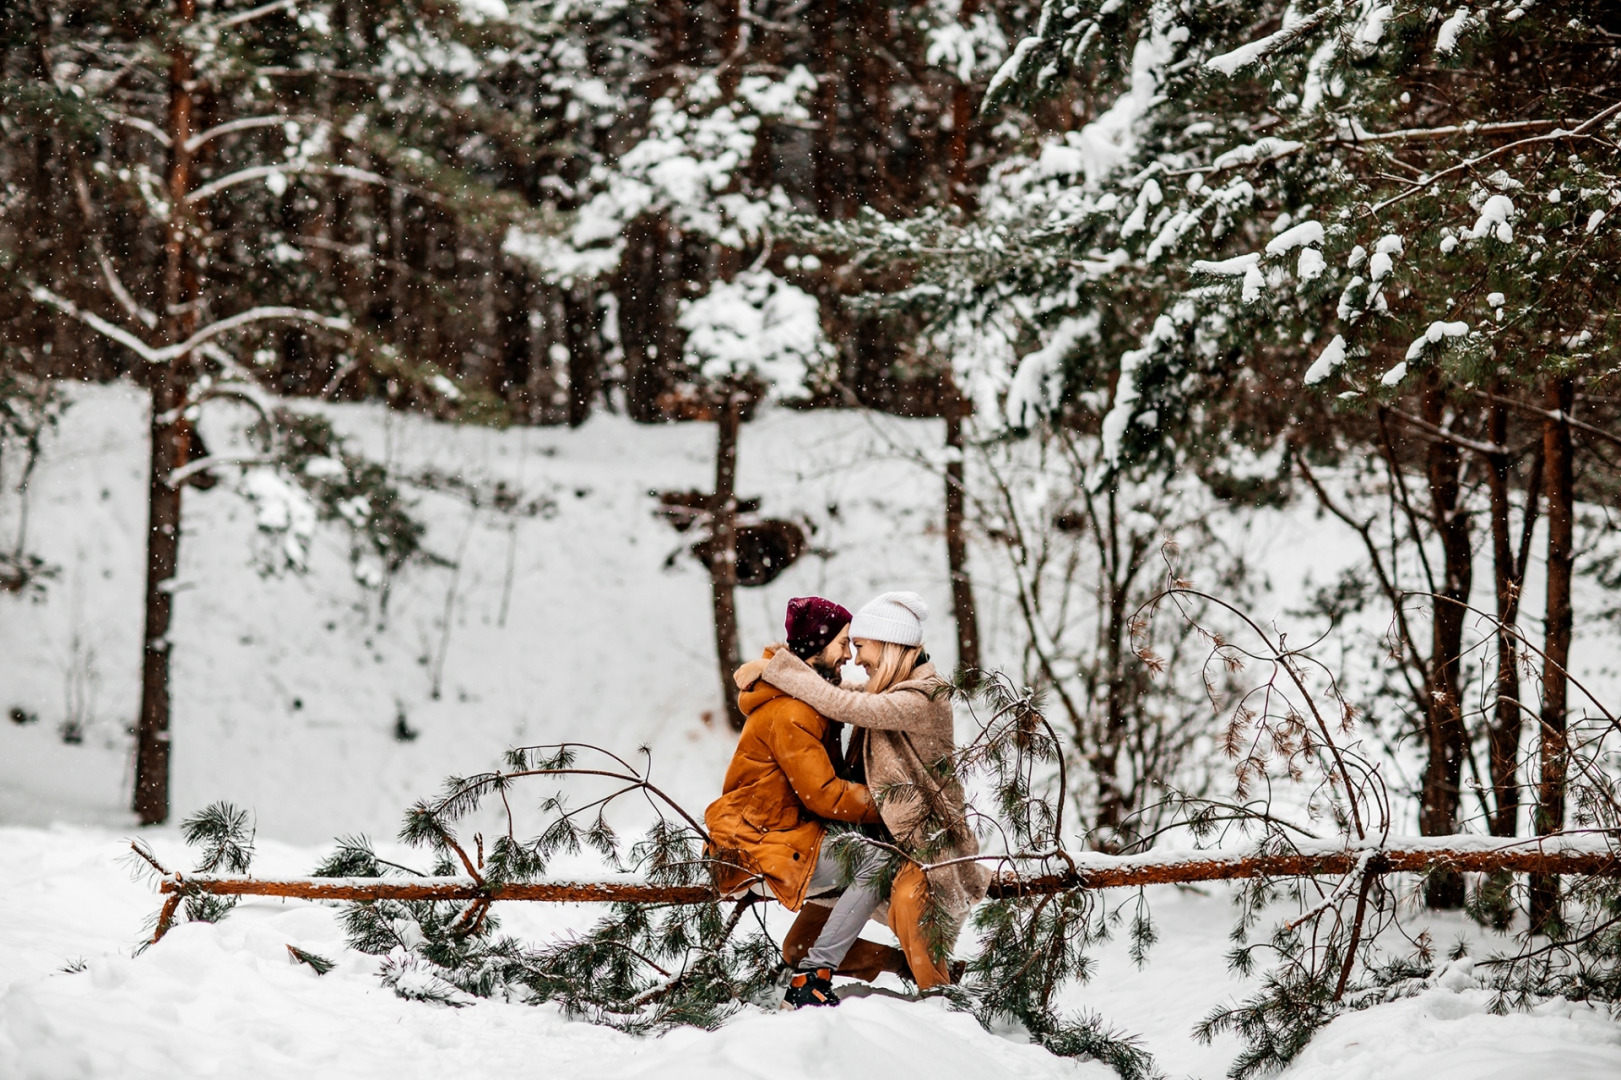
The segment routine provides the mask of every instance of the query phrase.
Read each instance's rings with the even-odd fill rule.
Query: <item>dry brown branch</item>
[[[1497,872],[1621,876],[1621,861],[1615,852],[1592,844],[1570,847],[1524,842],[1506,846],[1461,846],[1452,848],[1431,844],[1375,849],[1363,848],[1267,855],[1202,852],[1116,857],[1086,854],[1073,872],[1025,877],[1004,871],[991,882],[989,899],[1043,895],[1068,891],[1266,877],[1340,876],[1355,871],[1367,850],[1379,851],[1370,873],[1419,872],[1443,866],[1462,872]],[[166,878],[161,884],[166,914],[179,896],[198,893],[345,901],[522,901],[584,903],[625,902],[683,904],[708,902],[721,899],[707,886],[661,886],[638,882],[558,882],[482,886],[469,878],[399,880],[382,878],[268,879],[231,875],[190,875],[182,879]],[[168,926],[160,921],[159,938]]]
[[[161,910],[151,939],[148,944],[156,944],[168,931],[172,925],[179,906],[183,898],[183,894],[177,891],[167,896]],[[164,891],[168,891],[169,881],[164,881]]]

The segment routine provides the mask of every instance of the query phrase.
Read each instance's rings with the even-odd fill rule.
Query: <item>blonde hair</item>
[[[883,642],[879,661],[865,687],[866,693],[881,693],[906,680],[911,676],[923,651],[922,646],[907,646],[892,642]]]

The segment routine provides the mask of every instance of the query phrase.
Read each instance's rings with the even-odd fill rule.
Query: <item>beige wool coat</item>
[[[955,749],[954,717],[950,698],[939,691],[943,685],[932,664],[919,665],[908,679],[877,695],[836,688],[785,648],[777,650],[760,675],[763,680],[829,718],[866,729],[865,760],[867,786],[875,795],[894,785],[911,785],[915,791],[892,791],[881,798],[880,815],[901,849],[913,852],[931,841],[919,831],[926,827],[932,802],[936,822],[944,822],[946,834],[927,861],[935,863],[978,855],[979,845],[967,817],[965,796],[957,780],[938,781],[929,766],[951,756]],[[985,896],[992,873],[983,863],[969,860],[927,871],[930,892],[959,927],[975,904]]]

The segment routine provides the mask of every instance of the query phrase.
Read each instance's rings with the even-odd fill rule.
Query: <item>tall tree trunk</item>
[[[813,3],[806,15],[819,65],[815,112],[816,124],[812,133],[812,196],[819,216],[828,221],[845,216],[839,180],[843,163],[835,160],[838,132],[838,90],[845,77],[842,62],[844,58],[837,41],[836,22],[838,5],[831,3]]]
[[[736,392],[728,389],[717,413],[718,424],[713,519],[711,575],[715,641],[723,708],[732,727],[741,731],[745,720],[736,703],[736,688],[731,678],[741,662],[738,641],[735,600],[737,580],[736,559],[736,505],[735,488],[737,444],[741,420],[741,400]]]
[[[569,289],[563,292],[562,303],[564,315],[564,340],[568,352],[567,369],[569,387],[568,422],[571,427],[578,427],[588,419],[600,387],[600,366],[597,347],[597,321],[601,315],[593,302],[593,294],[589,291]]]
[[[171,587],[177,570],[181,527],[181,490],[170,483],[170,475],[185,462],[188,450],[187,426],[177,414],[185,396],[189,358],[179,357],[151,368],[151,408],[147,558],[141,706],[136,729],[136,765],[133,806],[141,825],[166,822],[169,813],[170,721]],[[191,217],[183,210],[191,184],[191,154],[187,147],[193,124],[192,64],[188,53],[178,44],[171,53],[169,125],[170,155],[166,187],[172,209],[166,241],[162,315],[168,344],[184,341],[196,327],[196,276],[189,255]],[[187,24],[195,19],[195,0],[177,0],[175,21]]]
[[[1509,484],[1513,460],[1506,452],[1494,455],[1489,476],[1496,614],[1500,629],[1497,636],[1496,702],[1488,736],[1490,778],[1493,790],[1491,834],[1502,837],[1516,836],[1520,794],[1517,772],[1524,709],[1521,703],[1517,645],[1511,629],[1516,622],[1526,560],[1526,543],[1537,517],[1543,454],[1537,454],[1523,512],[1521,553],[1517,556],[1511,539]],[[1494,402],[1489,417],[1489,440],[1500,447],[1508,445],[1508,405]]]
[[[945,533],[957,639],[959,668],[966,672],[971,685],[977,685],[981,660],[977,615],[971,581],[967,566],[967,548],[965,530],[965,475],[963,421],[965,406],[951,373],[948,369],[941,377],[942,400],[941,405],[945,423],[945,442],[948,452],[945,474]]]
[[[639,218],[627,231],[625,249],[615,286],[619,304],[621,345],[624,354],[626,410],[631,419],[641,422],[652,422],[661,418],[659,398],[666,388],[670,351],[667,346],[668,330],[664,313],[667,288],[664,271],[668,253],[668,221],[661,216]]]
[[[1423,782],[1420,833],[1426,836],[1447,836],[1457,831],[1461,770],[1465,748],[1459,679],[1465,611],[1472,582],[1472,555],[1468,517],[1461,501],[1459,450],[1452,444],[1437,438],[1429,446],[1427,468],[1434,525],[1442,544],[1444,563],[1443,597],[1434,603],[1427,717],[1428,757]],[[1461,875],[1443,869],[1431,874],[1426,883],[1426,903],[1432,908],[1457,908],[1464,903],[1464,883]],[[1421,406],[1426,421],[1439,429],[1444,424],[1445,391],[1437,385],[1425,390]]]
[[[954,204],[966,213],[972,213],[976,200],[968,182],[968,137],[973,118],[968,85],[959,80],[954,80],[951,111],[952,125],[949,147],[950,162],[949,193]],[[960,23],[966,26],[980,7],[980,0],[961,0],[958,17]]]
[[[1107,494],[1106,536],[1099,536],[1100,574],[1102,590],[1100,618],[1106,680],[1103,724],[1088,762],[1098,785],[1096,818],[1097,848],[1107,852],[1119,851],[1125,838],[1119,832],[1129,810],[1129,801],[1119,779],[1119,758],[1129,725],[1130,697],[1125,668],[1127,629],[1126,609],[1134,561],[1123,549],[1133,546],[1122,542],[1116,491],[1112,487]]]
[[[963,427],[966,406],[948,362],[943,366],[940,382],[940,409],[945,422],[945,443],[948,450],[945,483],[945,513],[948,566],[952,586],[954,619],[957,635],[959,668],[968,673],[971,685],[977,685],[981,660],[977,616],[970,575],[967,568],[967,551],[964,527],[965,477]],[[975,201],[967,183],[968,132],[972,114],[967,85],[958,80],[953,86],[949,184],[952,201],[966,213],[972,213]],[[978,7],[978,0],[963,0],[958,19],[966,21]]]
[[[1544,422],[1543,437],[1548,526],[1547,569],[1544,662],[1542,689],[1539,792],[1535,816],[1535,834],[1548,835],[1562,831],[1565,817],[1567,668],[1572,632],[1571,580],[1574,557],[1574,474],[1571,430],[1567,420],[1574,398],[1574,382],[1570,376],[1555,376],[1548,381],[1546,407],[1553,415]],[[1533,874],[1530,881],[1530,922],[1534,930],[1549,931],[1559,922],[1560,892],[1557,877]]]

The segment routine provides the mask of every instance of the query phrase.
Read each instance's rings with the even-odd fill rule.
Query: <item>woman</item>
[[[928,615],[927,604],[914,592],[888,592],[859,609],[849,627],[856,662],[869,676],[863,690],[835,688],[786,648],[776,651],[759,676],[764,682],[801,701],[827,718],[857,727],[867,787],[881,796],[880,816],[898,847],[923,863],[952,863],[924,874],[916,863],[908,863],[897,875],[891,888],[889,919],[920,990],[950,981],[946,959],[970,909],[984,896],[991,876],[985,867],[971,858],[979,853],[960,784],[954,779],[941,780],[930,765],[949,759],[954,751],[954,713],[943,683],[922,647],[922,623]],[[805,971],[837,966],[837,958],[826,955],[821,936],[798,966]],[[944,919],[930,917],[931,901]]]

